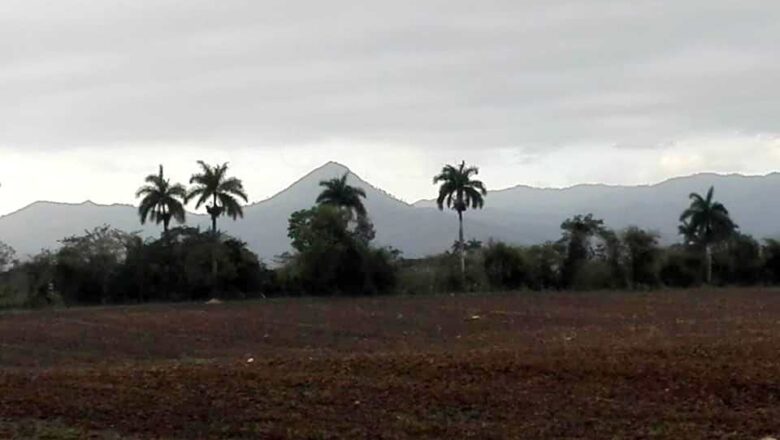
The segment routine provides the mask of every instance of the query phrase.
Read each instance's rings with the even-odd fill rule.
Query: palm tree
[[[217,220],[221,215],[226,214],[235,220],[239,217],[243,217],[243,209],[237,198],[247,202],[248,198],[244,190],[242,181],[234,177],[226,177],[228,166],[227,162],[221,165],[211,166],[202,161],[197,161],[202,171],[191,176],[190,183],[194,185],[187,196],[187,200],[197,199],[195,208],[198,208],[211,199],[206,209],[212,221],[212,231],[216,236],[217,230]]]
[[[169,180],[165,178],[163,166],[160,164],[158,174],[150,174],[144,179],[147,184],[138,189],[136,193],[136,198],[143,197],[139,206],[138,211],[140,218],[141,224],[145,224],[147,218],[158,224],[162,223],[164,232],[168,231],[171,219],[175,220],[179,223],[184,223],[186,215],[185,213],[184,204],[187,198],[187,192],[184,186],[180,184],[171,184]]]
[[[349,173],[346,173],[339,178],[320,181],[319,185],[324,188],[317,198],[316,203],[324,205],[332,205],[347,210],[351,218],[356,218],[360,219],[366,217],[366,211],[361,198],[366,198],[366,194],[363,189],[349,185],[346,181]]]
[[[705,253],[706,275],[706,282],[711,285],[712,279],[712,253],[711,246],[732,234],[737,227],[730,218],[729,213],[723,204],[713,200],[714,192],[714,187],[710,187],[705,197],[693,192],[689,197],[691,201],[690,207],[685,210],[680,217],[681,224],[680,231],[686,236],[686,240],[703,247]]]
[[[478,174],[478,168],[473,166],[466,167],[464,160],[459,166],[447,165],[443,167],[441,173],[432,178],[434,184],[441,183],[437,200],[438,209],[443,210],[445,205],[458,213],[459,225],[459,247],[462,278],[465,282],[465,250],[463,226],[463,212],[470,207],[474,209],[484,207],[484,196],[488,193],[482,181],[472,179],[473,176]]]

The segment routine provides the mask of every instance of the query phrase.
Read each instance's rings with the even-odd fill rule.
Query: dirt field
[[[753,439],[780,434],[780,291],[754,289],[623,294],[614,293],[489,295],[474,297],[444,297],[315,300],[299,299],[216,305],[162,305],[0,314],[0,438],[307,438],[595,438]]]

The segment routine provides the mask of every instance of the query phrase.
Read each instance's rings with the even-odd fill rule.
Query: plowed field
[[[0,314],[0,437],[67,438],[544,438],[672,438],[676,439],[715,438],[753,439],[780,434],[780,291],[767,289],[729,289],[648,293],[576,293],[338,299],[290,299],[214,305],[157,305],[8,313]]]

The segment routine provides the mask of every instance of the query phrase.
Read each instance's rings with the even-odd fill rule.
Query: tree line
[[[374,245],[375,229],[364,203],[366,192],[348,184],[346,175],[320,182],[321,191],[310,208],[292,212],[287,225],[292,251],[279,256],[272,270],[242,241],[218,230],[219,217],[241,218],[248,196],[240,179],[229,175],[228,163],[212,165],[199,161],[187,187],[166,178],[163,166],[148,176],[136,193],[140,223],[150,221],[162,226],[160,237],[147,239],[105,225],[62,240],[58,250],[47,250],[24,261],[16,260],[13,249],[0,242],[0,306],[44,306],[54,304],[92,304],[202,300],[215,297],[233,299],[286,295],[356,295],[398,292],[411,294],[482,290],[643,289],[720,284],[772,284],[780,282],[780,241],[760,242],[740,232],[725,206],[714,199],[714,187],[705,194],[690,194],[690,205],[680,216],[681,243],[662,247],[657,233],[633,226],[616,232],[591,214],[576,215],[561,222],[561,239],[531,246],[516,246],[501,242],[466,240],[463,215],[470,209],[482,209],[488,192],[483,182],[476,179],[480,169],[466,164],[445,165],[432,181],[438,186],[437,207],[453,211],[458,217],[458,234],[452,248],[436,256],[406,260],[398,250]],[[195,209],[204,208],[212,221],[208,231],[186,226],[186,206],[192,202]]]

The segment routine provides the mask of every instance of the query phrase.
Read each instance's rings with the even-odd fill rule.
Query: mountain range
[[[657,231],[665,244],[677,241],[678,216],[688,204],[688,195],[692,192],[704,193],[712,184],[717,199],[725,204],[742,231],[758,238],[780,237],[780,206],[773,198],[780,193],[780,173],[773,173],[762,176],[724,175],[705,173],[668,180],[655,185],[627,186],[588,184],[561,189],[537,188],[523,185],[488,192],[483,210],[468,211],[464,217],[467,237],[485,241],[493,239],[519,244],[530,244],[559,239],[561,222],[572,215],[592,213],[616,230],[634,225]],[[378,245],[389,245],[401,250],[406,257],[419,257],[441,252],[451,247],[457,235],[457,216],[452,212],[438,210],[433,199],[409,204],[366,182],[343,165],[330,162],[314,170],[271,198],[246,206],[244,218],[237,221],[223,218],[219,224],[222,230],[243,240],[267,262],[272,262],[274,257],[290,249],[287,233],[287,220],[292,212],[312,206],[320,190],[319,182],[348,173],[348,183],[366,190],[365,205],[376,227]],[[21,258],[59,245],[58,240],[106,224],[125,231],[138,231],[141,235],[150,237],[159,235],[159,226],[151,224],[140,226],[136,207],[122,204],[100,205],[88,201],[80,204],[37,202],[0,218],[0,239],[15,248]],[[188,213],[188,225],[208,229],[209,221],[205,215]]]

